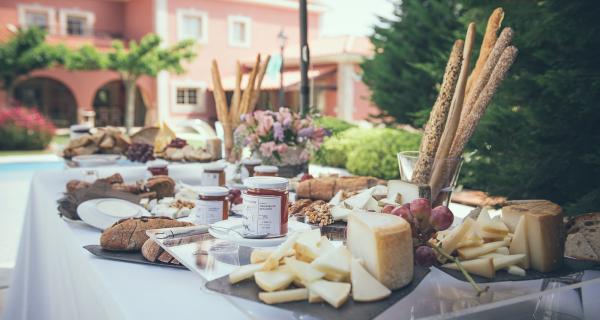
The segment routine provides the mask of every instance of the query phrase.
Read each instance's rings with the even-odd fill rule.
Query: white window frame
[[[201,18],[201,27],[203,31],[203,35],[202,33],[199,38],[192,39],[199,43],[206,44],[208,41],[208,14],[207,12],[191,8],[187,8],[185,9],[177,9],[176,13],[177,25],[177,36],[178,40],[184,40],[190,38],[184,37],[184,17]]]
[[[206,83],[202,81],[184,80],[178,81],[173,81],[171,85],[172,89],[172,107],[173,112],[178,113],[206,113],[206,101],[207,87]],[[177,89],[198,89],[197,100],[198,104],[194,105],[186,104],[181,104],[177,103]]]
[[[70,8],[68,9],[60,9],[59,16],[60,34],[64,36],[89,36],[93,34],[93,30],[95,22],[95,13],[88,11],[82,10],[75,8]],[[86,19],[86,24],[84,34],[80,35],[69,35],[68,30],[67,21],[70,16],[82,18]]]
[[[249,48],[251,45],[251,36],[252,20],[250,17],[238,15],[229,15],[228,18],[228,33],[229,45],[233,47]],[[246,25],[245,32],[245,37],[246,41],[242,42],[238,42],[234,37],[234,24],[237,23],[243,23]]]
[[[56,11],[53,7],[45,6],[38,4],[17,4],[17,9],[18,13],[19,23],[22,26],[27,27],[26,17],[26,13],[32,11],[45,13],[48,17],[48,33],[53,35],[56,31]]]

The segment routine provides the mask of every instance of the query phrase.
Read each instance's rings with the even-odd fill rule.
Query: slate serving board
[[[510,274],[505,270],[497,271],[495,278],[491,279],[486,278],[471,274],[471,276],[476,283],[490,283],[508,281],[518,281],[537,280],[541,279],[562,277],[587,270],[600,270],[600,264],[592,264],[574,259],[565,257],[563,266],[558,270],[551,272],[544,273],[529,269],[523,277]],[[461,271],[438,267],[436,266],[441,271],[461,281],[467,281]]]
[[[83,247],[93,254],[101,258],[119,261],[142,264],[183,269],[188,270],[185,266],[181,265],[171,264],[160,262],[152,262],[145,259],[142,254],[138,251],[126,252],[128,251],[114,251],[104,250],[101,246],[97,245],[87,245]]]
[[[383,300],[375,302],[356,302],[349,298],[347,302],[337,310],[326,303],[308,303],[308,301],[302,301],[278,304],[271,305],[271,306],[291,311],[300,315],[309,315],[321,319],[334,319],[357,320],[370,319],[374,318],[389,308],[414,290],[430,271],[429,268],[415,266],[413,281],[407,286],[401,289],[393,291],[389,297]],[[258,298],[259,288],[252,280],[243,281],[233,285],[229,283],[228,276],[225,276],[206,283],[206,287],[211,290],[224,294],[230,295],[257,302],[262,303]]]

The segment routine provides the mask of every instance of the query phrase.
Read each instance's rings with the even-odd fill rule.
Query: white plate
[[[116,163],[122,157],[117,154],[94,154],[92,155],[86,155],[76,156],[72,158],[73,162],[82,167],[90,167],[101,166],[112,165]]]
[[[296,232],[301,231],[310,230],[311,226],[307,224],[293,220],[288,220],[288,235],[279,238],[257,239],[247,239],[232,231],[219,230],[211,228],[209,229],[209,233],[216,238],[234,242],[244,246],[253,247],[272,247],[277,246],[286,240],[288,236]],[[232,218],[220,221],[212,225],[218,227],[227,228],[243,232],[243,219],[237,218]]]
[[[138,217],[144,215],[148,215],[148,213],[143,207],[121,199],[111,198],[104,198],[102,199],[95,199],[86,201],[80,204],[77,208],[77,212],[82,221],[93,227],[103,230],[108,228],[118,221],[125,218]]]

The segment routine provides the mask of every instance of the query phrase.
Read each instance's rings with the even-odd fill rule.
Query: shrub
[[[333,135],[337,135],[342,132],[357,126],[346,121],[333,117],[327,116],[323,116],[315,119],[315,124],[319,127],[325,128],[330,131]]]
[[[370,129],[375,131],[370,138],[361,138],[359,143],[351,150],[347,157],[346,167],[352,174],[361,175],[373,176],[384,179],[393,179],[399,177],[399,172],[397,158],[396,154],[401,151],[418,150],[421,138],[420,135],[406,132],[407,131],[386,128],[382,129]]]
[[[43,149],[48,146],[54,134],[55,129],[51,122],[36,110],[34,109],[19,107],[13,107],[9,108],[0,108],[0,150],[28,150]]]

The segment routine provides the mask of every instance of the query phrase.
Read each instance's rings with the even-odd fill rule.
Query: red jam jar
[[[226,164],[222,163],[212,163],[214,164],[209,164],[205,166],[203,172],[201,176],[201,185],[204,186],[221,186],[221,187],[225,186],[226,181],[225,172]]]
[[[228,219],[229,205],[227,198],[229,192],[227,188],[223,187],[218,187],[210,186],[208,187],[198,187],[195,189],[198,193],[198,198],[195,203],[195,206],[193,210],[193,214],[195,218],[194,222],[197,224],[212,224],[222,220]]]
[[[164,160],[157,159],[157,160],[150,161],[146,163],[147,169],[153,176],[164,175],[168,176],[168,162]]]
[[[286,178],[265,176],[259,177],[254,176],[244,180],[244,186],[248,188],[242,193],[244,207],[243,224],[245,231],[251,234],[268,234],[272,236],[279,236],[287,234],[288,230],[288,188],[289,182]]]
[[[264,176],[277,177],[278,175],[278,167],[274,166],[262,165],[254,167],[254,176]]]
[[[246,158],[242,160],[242,163],[244,167],[248,173],[248,177],[251,177],[255,175],[255,167],[261,165],[261,161],[260,159],[252,158]]]

